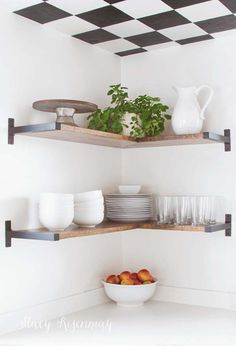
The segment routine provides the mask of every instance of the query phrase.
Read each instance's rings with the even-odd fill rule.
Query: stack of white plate
[[[145,221],[151,219],[153,216],[153,200],[152,195],[148,194],[107,194],[106,196],[105,194],[106,215],[108,219],[115,221],[127,222],[128,221]]]
[[[81,226],[88,227],[93,227],[102,222],[104,218],[104,201],[101,189],[95,191],[90,191],[82,193],[77,193],[74,197],[75,201],[74,210],[74,223],[75,223]]]

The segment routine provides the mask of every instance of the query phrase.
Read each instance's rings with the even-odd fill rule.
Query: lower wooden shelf
[[[138,229],[150,229],[155,230],[197,232],[205,232],[210,233],[225,230],[225,236],[231,236],[231,214],[225,214],[225,223],[218,223],[210,225],[201,225],[197,226],[185,225],[163,225],[159,224],[155,221],[149,221],[141,223],[118,223],[106,221],[99,225],[93,228],[79,227],[73,224],[64,231],[51,232],[46,229],[18,230],[12,230],[11,221],[5,221],[5,247],[11,247],[13,238],[22,239],[47,240],[48,241],[57,241],[69,238],[87,236],[126,231]]]

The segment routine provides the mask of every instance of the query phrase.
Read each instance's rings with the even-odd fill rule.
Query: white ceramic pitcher
[[[205,119],[204,114],[208,106],[212,99],[213,95],[213,90],[210,86],[206,85],[202,85],[199,87],[173,87],[175,91],[176,91],[178,95],[178,99],[173,112],[172,117],[172,126],[174,133],[178,135],[187,134],[193,134],[201,132],[203,124],[203,120]],[[208,89],[210,93],[205,105],[201,108],[198,101],[197,97],[199,92],[204,89]]]

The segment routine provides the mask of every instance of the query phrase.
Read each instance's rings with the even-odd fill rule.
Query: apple
[[[153,282],[150,280],[146,280],[148,281],[144,281],[143,284],[143,285],[147,284],[151,284]]]
[[[134,283],[134,285],[140,285],[143,283],[138,279],[133,279]]]
[[[114,274],[111,275],[109,275],[106,279],[107,284],[108,283],[115,284],[120,284],[120,280],[118,276]]]
[[[134,280],[130,278],[125,278],[127,279],[123,279],[121,282],[121,285],[134,285]]]
[[[138,280],[138,274],[135,272],[134,272],[130,274],[130,278],[132,278],[134,280]]]
[[[129,279],[130,277],[130,272],[128,271],[124,271],[119,274],[120,281],[121,281],[125,279]]]
[[[142,269],[136,274],[138,275],[138,279],[142,282],[147,281],[152,281],[153,279],[152,275],[150,273],[147,269]]]

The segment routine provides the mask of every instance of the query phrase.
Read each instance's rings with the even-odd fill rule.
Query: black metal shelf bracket
[[[225,223],[220,224],[210,225],[205,226],[205,232],[210,233],[216,232],[218,231],[225,230],[225,236],[229,237],[230,236],[232,235],[232,215],[230,214],[226,214],[225,217]]]
[[[231,134],[230,129],[225,129],[224,131],[224,135],[221,135],[210,132],[204,132],[203,134],[203,138],[211,140],[217,142],[224,143],[224,148],[226,152],[232,151],[231,150]]]
[[[57,233],[50,232],[44,231],[46,232],[35,231],[31,231],[27,230],[23,231],[16,231],[12,230],[11,221],[5,221],[5,246],[7,247],[11,247],[13,238],[22,239],[32,239],[36,240],[53,241],[59,241],[59,234]]]
[[[54,122],[48,123],[39,124],[35,124],[23,126],[19,126],[15,127],[13,118],[9,118],[8,121],[8,144],[12,145],[14,144],[14,140],[15,134],[21,133],[34,132],[39,132],[50,131],[61,130],[61,124],[59,123]]]

